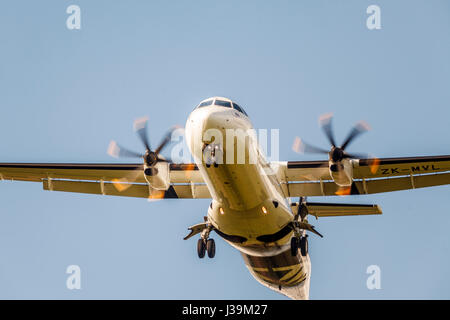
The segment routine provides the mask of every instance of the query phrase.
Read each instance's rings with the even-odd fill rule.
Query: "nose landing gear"
[[[223,152],[221,146],[218,144],[214,143],[206,144],[206,142],[203,146],[203,155],[205,162],[205,167],[210,168],[212,164],[216,169],[219,165],[219,164],[223,163]]]

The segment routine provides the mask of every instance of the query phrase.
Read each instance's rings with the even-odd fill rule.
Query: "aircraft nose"
[[[227,110],[211,110],[207,108],[195,110],[191,116],[189,121],[189,125],[195,127],[204,133],[206,131],[210,129],[214,129],[222,131],[224,130],[233,128],[232,114]]]
[[[212,136],[217,136],[219,130],[221,134],[225,134],[225,130],[229,127],[229,118],[222,111],[210,110],[207,108],[202,108],[194,111],[191,115],[186,125],[186,134],[190,148],[191,153],[197,154],[198,151],[201,155],[203,145],[206,140],[210,140]]]
[[[203,132],[207,131],[205,130],[216,129],[221,130],[226,129],[227,125],[230,121],[229,122],[229,117],[223,112],[218,111],[214,111],[207,114],[202,118],[202,124]]]

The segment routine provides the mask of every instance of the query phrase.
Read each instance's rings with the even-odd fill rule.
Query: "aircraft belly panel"
[[[233,210],[247,210],[255,207],[268,198],[265,186],[261,180],[257,165],[247,164],[246,165],[240,164],[223,164],[216,168],[205,168],[206,173],[208,176],[220,201],[224,203],[228,207]]]
[[[310,263],[309,256],[303,257],[299,254],[292,257],[290,249],[273,256],[254,256],[241,252],[247,267],[254,278],[264,285],[289,297],[295,299],[309,299]]]

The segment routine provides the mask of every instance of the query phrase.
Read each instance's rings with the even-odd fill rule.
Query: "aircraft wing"
[[[170,188],[164,192],[156,191],[149,187],[144,177],[142,164],[94,164],[48,163],[0,163],[0,179],[37,182],[42,183],[44,190],[149,198],[212,198],[195,164],[170,164],[169,169]],[[351,194],[370,194],[427,187],[450,184],[450,156],[441,156],[368,159],[352,160],[354,180],[351,190]],[[309,196],[326,196],[337,195],[339,188],[333,181],[328,170],[328,161],[290,161],[278,166],[278,176],[288,197]]]
[[[450,184],[450,155],[444,156],[408,157],[352,160],[354,182],[351,188],[350,194],[371,194],[411,189],[435,186]],[[328,161],[288,161],[284,167],[284,172],[279,173],[280,177],[285,177],[284,182],[286,186],[285,191],[289,197],[306,196],[328,196],[337,195],[339,188],[333,181],[328,171]]]
[[[89,164],[53,163],[0,163],[0,180],[12,180],[38,182],[42,183],[44,190],[119,196],[150,198],[158,199],[167,198],[211,198],[210,194],[195,164],[170,164],[169,169],[170,188],[164,192],[150,188],[144,177],[143,164]]]

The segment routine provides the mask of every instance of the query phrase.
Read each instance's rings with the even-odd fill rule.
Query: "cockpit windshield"
[[[248,117],[247,113],[237,104],[233,102],[220,99],[221,98],[214,98],[201,102],[196,108],[200,108],[208,106],[214,106],[212,105],[219,106],[234,109]]]
[[[205,101],[201,103],[200,104],[198,107],[198,108],[207,106],[212,105],[214,100],[212,99]]]
[[[235,103],[233,103],[233,108],[237,110],[247,116],[248,116],[246,112],[238,105]]]
[[[226,108],[231,108],[231,102],[218,99],[215,100],[215,105],[219,106],[228,107]]]

